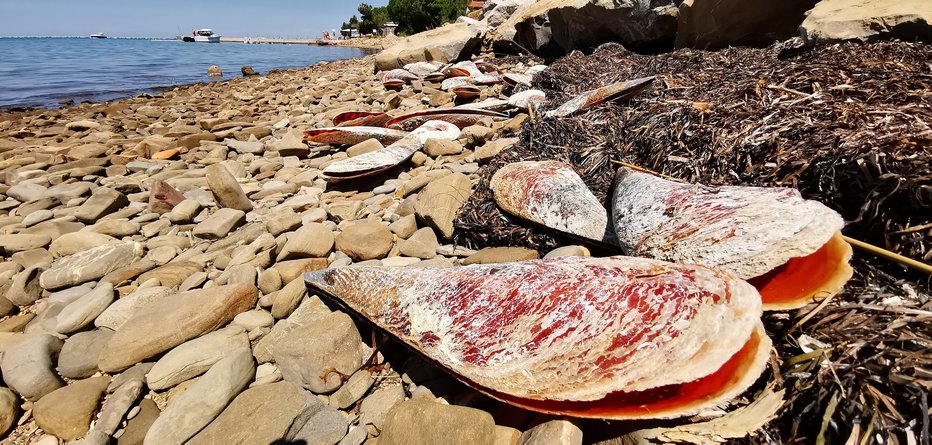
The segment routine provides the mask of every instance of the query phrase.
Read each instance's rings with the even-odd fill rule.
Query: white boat
[[[220,43],[221,39],[220,35],[215,33],[212,29],[199,29],[193,31],[190,40],[187,37],[183,40],[189,41],[205,43]]]
[[[103,33],[94,33],[89,36],[90,38],[103,39],[107,38],[107,36]]]

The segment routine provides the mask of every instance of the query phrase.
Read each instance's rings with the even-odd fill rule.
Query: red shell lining
[[[783,304],[795,302],[809,303],[825,283],[829,282],[838,272],[840,267],[849,260],[846,253],[850,251],[843,239],[837,234],[816,252],[804,257],[791,258],[788,262],[765,274],[748,280],[760,292],[763,304]]]

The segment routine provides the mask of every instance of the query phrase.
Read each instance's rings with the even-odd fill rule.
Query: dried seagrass
[[[509,164],[498,170],[491,179],[490,186],[498,206],[510,213],[548,228],[597,241],[602,241],[607,231],[614,230],[608,224],[607,212],[579,176],[569,165],[556,161],[527,161]]]
[[[711,187],[675,182],[621,167],[616,177],[612,214],[619,243],[625,253],[681,263],[700,264],[728,271],[756,286],[762,295],[765,310],[776,310],[797,308],[837,293],[853,273],[850,266],[851,248],[839,235],[844,223],[840,215],[819,202],[803,199],[796,189],[733,186]]]
[[[582,417],[614,419],[672,418],[692,414],[733,398],[753,383],[765,368],[771,342],[762,329],[760,298],[753,287],[727,273],[699,266],[688,266],[635,257],[584,258],[567,257],[541,260],[454,268],[392,268],[370,267],[330,269],[305,274],[307,285],[369,320],[466,383],[491,396],[514,405],[541,412]]]
[[[368,176],[383,172],[396,166],[408,159],[417,151],[422,148],[427,139],[454,139],[459,136],[460,130],[455,125],[440,121],[428,121],[421,126],[393,144],[378,150],[331,163],[323,171],[325,180],[334,182]]]

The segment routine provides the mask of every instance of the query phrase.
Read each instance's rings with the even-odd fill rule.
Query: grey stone
[[[0,251],[8,256],[18,252],[41,248],[49,245],[52,239],[51,235],[45,234],[16,234],[0,235]]]
[[[169,296],[175,292],[170,288],[159,286],[139,289],[121,298],[112,304],[94,320],[95,327],[108,328],[112,330],[117,330],[140,308],[151,302]]]
[[[389,411],[398,404],[404,401],[405,395],[403,387],[399,384],[395,384],[380,388],[365,398],[360,405],[360,424],[365,425],[373,425],[378,431],[383,428],[385,419]]]
[[[338,373],[350,374],[357,370],[362,363],[363,347],[359,333],[349,316],[341,312],[335,312],[318,317],[314,323],[296,327],[274,343],[272,347],[272,354],[280,368],[284,379],[319,394],[332,392],[341,385],[341,379]]]
[[[151,426],[145,436],[146,445],[179,444],[191,438],[216,418],[239,393],[253,380],[255,368],[253,358],[248,348],[244,348],[233,353],[216,363],[199,379],[195,382],[183,393],[173,400]]]
[[[131,263],[142,254],[141,245],[131,242],[102,246],[84,251],[61,259],[54,263],[51,268],[40,275],[40,285],[45,289],[51,290],[80,284],[90,281],[99,279],[112,272]]]
[[[54,365],[64,342],[58,338],[48,334],[29,334],[6,350],[0,362],[0,369],[7,385],[27,400],[34,401],[62,386],[63,383],[54,370]]]
[[[18,273],[14,276],[9,288],[6,292],[5,297],[14,304],[21,306],[26,306],[32,304],[39,298],[41,291],[39,276],[42,271],[39,267],[30,267]]]
[[[102,432],[109,436],[115,433],[119,428],[122,421],[143,392],[144,384],[138,380],[133,380],[119,386],[107,400],[107,404],[102,411],[95,425],[94,430]]]
[[[318,403],[316,406],[317,409],[303,425],[298,431],[293,434],[289,434],[289,440],[295,443],[303,443],[309,445],[333,445],[340,441],[345,435],[349,425],[346,417],[334,408],[324,404],[315,399]]]
[[[57,332],[63,334],[70,334],[79,330],[93,323],[96,318],[113,302],[114,298],[113,285],[109,283],[100,283],[91,291],[64,307],[57,317],[56,328]]]
[[[100,187],[74,212],[74,216],[80,221],[86,223],[94,223],[101,218],[122,208],[128,205],[129,201],[125,195],[115,190],[104,187]]]
[[[352,375],[342,386],[329,397],[329,404],[339,409],[344,410],[350,407],[363,397],[367,393],[374,383],[374,379],[369,371],[365,370],[359,370]]]
[[[90,331],[77,333],[66,339],[60,353],[58,360],[58,371],[64,377],[71,379],[78,379],[91,377],[98,371],[97,363],[100,353],[113,334],[110,329],[99,329]]]
[[[249,347],[249,340],[245,331],[240,326],[230,326],[185,342],[171,350],[158,360],[145,377],[149,388],[157,391],[166,389],[204,373],[214,364],[226,356],[240,349]]]
[[[195,217],[201,210],[201,205],[197,200],[189,199],[185,199],[173,207],[171,211],[169,212],[168,217],[171,222],[176,224],[181,223],[187,223],[193,221]]]

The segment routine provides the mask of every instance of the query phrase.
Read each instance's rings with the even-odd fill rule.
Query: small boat
[[[104,39],[109,38],[103,33],[94,33],[89,36],[90,38],[99,39]]]
[[[221,39],[220,35],[215,33],[212,29],[204,29],[192,30],[192,35],[189,37],[184,37],[183,41],[189,42],[210,43],[220,43]]]

